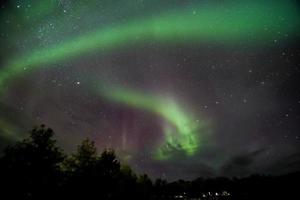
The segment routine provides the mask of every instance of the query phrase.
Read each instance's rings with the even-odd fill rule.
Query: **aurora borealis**
[[[132,107],[140,108],[147,111],[160,115],[162,117],[168,122],[174,126],[173,130],[166,124],[164,130],[166,140],[165,144],[158,149],[155,157],[159,159],[164,159],[168,158],[171,150],[176,149],[183,150],[189,155],[193,155],[198,148],[198,143],[199,141],[196,134],[200,129],[200,124],[197,120],[185,115],[187,114],[181,110],[177,103],[172,100],[165,97],[156,97],[152,95],[145,95],[138,92],[126,89],[120,88],[110,88],[100,92],[103,96],[111,101],[119,102]]]
[[[299,45],[300,17],[299,6],[296,1],[240,1],[196,0],[180,1],[136,0],[132,1],[124,0],[113,1],[105,0],[45,0],[41,1],[25,0],[14,0],[1,2],[0,23],[0,97],[0,138],[2,146],[23,137],[22,129],[28,130],[34,125],[44,123],[52,127],[57,133],[58,141],[71,153],[81,139],[88,137],[95,141],[99,149],[110,147],[115,148],[123,161],[132,165],[136,170],[169,179],[216,175],[231,175],[242,176],[255,172],[282,173],[299,167],[299,113],[300,99],[298,86],[299,64]],[[290,160],[290,167],[285,167],[283,160]]]
[[[31,70],[46,64],[82,55],[87,52],[101,49],[105,52],[117,47],[131,43],[156,40],[161,41],[168,41],[172,43],[184,42],[207,41],[212,41],[224,43],[235,43],[241,41],[247,41],[257,43],[262,40],[267,40],[283,30],[286,34],[290,34],[294,35],[299,25],[299,13],[286,3],[269,2],[264,5],[255,1],[246,6],[241,3],[219,8],[213,5],[200,7],[195,6],[193,9],[183,9],[152,17],[145,17],[145,19],[134,19],[128,23],[101,28],[101,30],[89,33],[70,39],[59,44],[55,44],[45,48],[35,50],[26,54],[19,59],[14,57],[11,62],[8,61],[7,67],[0,75],[0,87],[6,83],[2,83],[11,77],[13,77],[25,70]],[[278,19],[278,16],[284,16],[284,20]],[[267,11],[272,12],[272,15],[266,15]],[[277,39],[281,40],[282,35]]]

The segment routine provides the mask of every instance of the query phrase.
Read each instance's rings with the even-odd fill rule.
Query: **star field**
[[[299,4],[295,1],[195,1],[120,0],[116,1],[100,0],[83,1],[79,0],[1,1],[0,16],[0,127],[0,148],[26,136],[25,130],[42,123],[54,129],[59,142],[67,152],[73,152],[82,139],[88,137],[95,141],[98,149],[114,148],[122,161],[130,165],[139,172],[145,172],[155,177],[163,177],[171,180],[180,178],[191,179],[200,176],[244,176],[254,173],[279,174],[297,171],[300,166],[299,132],[300,106],[300,57],[299,41],[300,19]]]

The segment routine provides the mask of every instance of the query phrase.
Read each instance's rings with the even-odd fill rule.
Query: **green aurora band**
[[[8,87],[10,81],[19,76],[35,70],[42,69],[47,67],[56,66],[51,64],[84,55],[95,51],[104,52],[109,52],[117,48],[133,44],[146,43],[150,41],[173,43],[185,43],[192,44],[199,42],[211,42],[219,44],[237,44],[258,45],[258,46],[271,44],[275,40],[285,40],[287,35],[292,36],[298,36],[299,22],[300,17],[297,8],[289,1],[243,1],[239,3],[228,3],[228,7],[212,4],[197,6],[192,9],[173,10],[157,16],[138,19],[134,19],[123,24],[108,26],[99,30],[93,31],[49,47],[39,49],[35,49],[24,55],[12,56],[0,70],[0,94],[3,95],[3,93]],[[164,130],[165,142],[161,143],[155,154],[155,158],[162,160],[170,157],[173,150],[182,150],[188,155],[192,155],[198,150],[200,143],[199,132],[206,122],[195,120],[193,116],[189,115],[173,100],[169,98],[164,98],[153,95],[146,95],[137,91],[120,88],[110,88],[110,90],[100,90],[100,95],[105,98],[113,102],[120,103],[131,107],[141,109],[158,115],[167,121]]]
[[[228,7],[212,4],[199,6],[192,9],[177,10],[153,17],[133,20],[127,23],[108,27],[97,31],[88,33],[78,37],[47,48],[39,49],[34,50],[26,55],[16,57],[10,60],[0,72],[0,92],[2,92],[7,85],[7,81],[14,78],[18,75],[37,69],[45,67],[54,62],[61,61],[88,53],[97,50],[101,50],[105,52],[110,51],[115,48],[134,43],[141,43],[149,41],[154,41],[176,43],[213,42],[231,44],[245,42],[252,45],[267,43],[272,43],[274,39],[279,40],[284,38],[287,33],[290,36],[296,35],[298,31],[300,15],[298,11],[292,3],[287,1],[254,1],[243,3],[243,1],[239,3],[228,3]]]
[[[112,88],[101,89],[99,90],[102,97],[112,102],[120,103],[130,107],[140,109],[152,113],[156,114],[161,117],[167,122],[164,126],[164,142],[160,144],[155,153],[153,158],[160,160],[168,159],[173,155],[174,151],[182,151],[186,153],[186,155],[191,156],[197,151],[200,144],[199,131],[207,125],[203,122],[205,121],[196,120],[191,114],[187,114],[172,98],[167,98],[162,96],[158,96],[147,94],[133,90],[124,88],[116,87],[110,87]]]

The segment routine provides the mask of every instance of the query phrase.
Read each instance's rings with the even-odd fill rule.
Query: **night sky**
[[[298,2],[292,0],[264,1],[246,0],[240,1],[222,0],[88,0],[19,0],[15,1],[1,1],[0,18],[0,148],[28,136],[28,132],[34,125],[45,124],[55,130],[57,141],[67,153],[73,152],[81,141],[87,137],[95,141],[99,152],[105,148],[114,148],[121,161],[130,165],[135,171],[170,180],[179,179],[192,179],[202,176],[234,176],[241,177],[256,173],[278,175],[300,170],[300,41],[300,8]]]

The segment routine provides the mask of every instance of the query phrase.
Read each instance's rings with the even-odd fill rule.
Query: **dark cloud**
[[[253,164],[256,163],[259,157],[266,152],[266,149],[261,149],[248,153],[234,156],[227,161],[225,163],[221,168],[221,172],[223,175],[240,176],[245,176],[250,174],[254,172],[258,172],[257,170],[253,169]]]
[[[277,159],[272,165],[267,167],[264,171],[265,174],[272,174],[281,175],[286,174],[292,172],[296,172],[300,170],[300,153],[298,152],[291,154],[286,156],[281,159]]]

